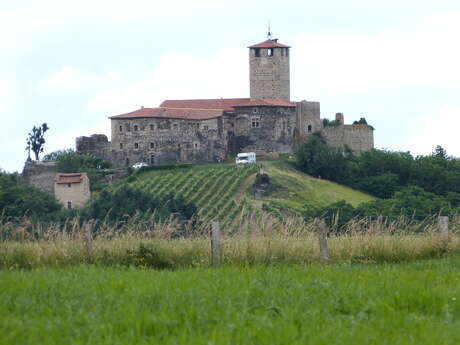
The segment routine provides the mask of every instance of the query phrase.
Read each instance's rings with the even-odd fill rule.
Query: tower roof
[[[266,41],[253,45],[252,45],[247,48],[291,48],[290,46],[279,43],[278,44],[278,39],[267,39]]]

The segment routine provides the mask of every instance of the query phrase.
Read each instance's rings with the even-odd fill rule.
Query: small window
[[[200,123],[197,123],[196,126],[198,130],[200,127]]]
[[[252,111],[255,115],[256,114],[258,113],[258,108],[253,108]]]
[[[153,164],[154,164],[154,161],[155,157],[156,156],[152,155],[150,157],[150,163]]]
[[[123,130],[123,128],[121,124],[119,127],[119,132],[122,132]]]
[[[139,144],[138,143],[134,143],[134,149],[138,149],[139,148]]]
[[[134,131],[138,131],[138,125],[134,125]]]
[[[178,124],[176,123],[173,124],[173,129],[176,130],[178,129]]]
[[[209,129],[208,125],[204,125],[204,130],[208,130]]]
[[[154,125],[152,124],[150,124],[150,130],[154,130]]]
[[[180,142],[179,144],[178,142],[177,147],[180,148],[181,146]]]
[[[67,203],[67,208],[70,209],[72,208],[72,203],[73,202],[69,201]]]
[[[130,162],[129,158],[126,158],[126,165],[129,166]]]
[[[260,48],[256,48],[255,51],[255,55],[256,57],[260,57]]]
[[[260,125],[259,121],[252,121],[252,128],[259,128],[260,126]]]
[[[194,143],[194,147],[197,148],[199,147],[199,144],[198,143]]]
[[[123,143],[121,143],[119,145],[121,150],[122,148],[123,150]]]
[[[68,183],[68,188],[71,188],[71,183]]]
[[[312,131],[312,125],[308,125],[307,129],[308,133],[311,133]]]
[[[150,149],[154,149],[155,145],[154,142],[151,142],[150,145]]]
[[[267,56],[273,56],[273,48],[269,48],[268,50],[267,48]]]

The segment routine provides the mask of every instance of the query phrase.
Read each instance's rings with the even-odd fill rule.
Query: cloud
[[[460,70],[457,65],[460,60],[460,46],[456,42],[460,33],[460,13],[428,17],[414,30],[390,30],[374,35],[360,35],[341,33],[309,34],[300,36],[293,44],[293,53],[295,89],[308,89],[314,92],[330,95],[348,94],[365,90],[380,88],[390,88],[420,84],[440,83],[452,81],[460,81]]]
[[[440,109],[437,113],[424,116],[414,123],[413,127],[409,133],[412,133],[408,137],[406,146],[414,155],[425,154],[425,155],[431,153],[437,145],[441,145],[449,154],[460,158],[460,147],[458,144],[458,128],[460,128],[460,105],[456,106],[450,106]]]
[[[92,110],[119,112],[133,111],[141,106],[152,107],[158,106],[164,99],[199,98],[245,97],[249,94],[248,81],[247,51],[241,49],[226,49],[210,57],[177,55],[171,55],[163,56],[153,70],[142,79],[129,83],[123,82],[120,77],[117,81],[119,85],[113,86],[90,98],[88,102],[88,108]]]

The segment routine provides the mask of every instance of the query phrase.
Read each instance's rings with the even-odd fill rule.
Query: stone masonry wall
[[[312,102],[302,101],[296,103],[296,137],[298,140],[302,140],[315,132],[322,130],[323,126],[322,122],[320,118],[320,102]]]
[[[235,154],[239,152],[265,152],[292,153],[294,141],[293,137],[296,124],[295,108],[283,107],[237,107],[234,115],[228,118],[230,125],[226,128],[232,128],[229,131],[229,151]]]
[[[38,188],[43,191],[54,194],[54,177],[56,173],[56,169],[57,163],[53,161],[26,161],[23,170],[21,177],[21,182]]]
[[[137,162],[145,162],[151,164],[164,164],[182,162],[200,163],[223,160],[226,156],[227,152],[226,133],[223,129],[223,118],[218,118],[203,120],[195,120],[160,118],[138,118],[136,119],[112,119],[111,161],[116,165],[131,165]]]
[[[76,152],[81,154],[88,155],[96,156],[104,159],[110,161],[111,157],[111,146],[106,135],[100,134],[94,134],[89,137],[83,136],[76,138]]]
[[[328,126],[323,128],[322,133],[328,144],[334,147],[338,147],[346,145],[351,148],[352,152],[359,153],[372,149],[374,147],[373,128],[370,126],[362,124],[358,124],[356,125],[350,125]]]
[[[289,48],[272,48],[273,54],[272,56],[268,56],[269,49],[262,48],[258,50],[260,56],[256,56],[257,49],[249,49],[250,69],[250,99],[277,98],[289,101],[290,97],[289,54]]]

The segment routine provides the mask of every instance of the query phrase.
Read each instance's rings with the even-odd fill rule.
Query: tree
[[[28,152],[28,160],[30,160],[30,151],[34,152],[35,156],[35,160],[39,161],[39,154],[43,152],[43,146],[45,142],[44,135],[49,128],[46,123],[41,124],[43,125],[37,127],[35,126],[33,127],[31,133],[30,131],[26,140],[27,145],[24,151]]]

